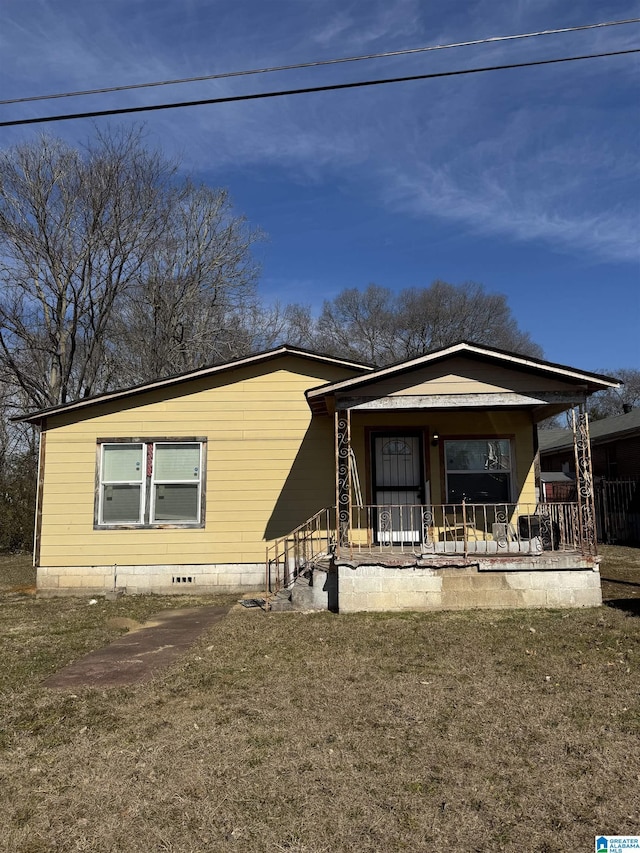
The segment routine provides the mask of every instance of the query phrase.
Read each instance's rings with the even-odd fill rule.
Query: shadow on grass
[[[634,616],[640,616],[640,598],[620,598],[606,600],[602,603],[608,607],[626,612]]]
[[[617,584],[631,586],[640,589],[640,582],[622,580],[614,577],[606,577],[605,575],[601,575],[601,580],[606,581]]]

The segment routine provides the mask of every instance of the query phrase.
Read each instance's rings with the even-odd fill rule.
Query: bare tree
[[[614,370],[606,370],[598,371],[605,375],[617,378],[623,382],[623,386],[618,389],[608,389],[593,396],[590,400],[589,413],[592,421],[626,413],[633,409],[640,408],[640,369],[632,368],[621,368]]]
[[[257,300],[251,307],[243,311],[236,332],[239,341],[243,341],[246,352],[264,351],[282,344],[301,347],[307,349],[313,349],[315,345],[315,324],[310,307],[295,303],[284,305],[277,301],[269,306]]]
[[[118,344],[111,357],[117,364],[121,380],[141,381],[188,370],[243,354],[252,347],[245,316],[257,311],[255,291],[258,269],[251,254],[251,247],[261,234],[249,228],[244,218],[234,214],[227,192],[186,182],[166,198],[167,218],[165,229],[147,260],[143,277],[126,290],[119,304],[117,329],[114,334]]]
[[[164,199],[173,169],[162,157],[143,148],[138,131],[100,135],[81,152],[47,136],[0,153],[0,351],[7,370],[34,406],[47,406],[92,393],[105,383],[102,368],[114,306],[125,290],[143,278],[151,251],[166,227],[166,205]]]
[[[32,426],[10,422],[12,415],[24,410],[24,403],[0,377],[0,551],[7,550],[13,551],[29,549],[32,544],[37,462],[37,448],[36,431]]]
[[[337,297],[330,301],[325,301],[316,328],[315,345],[318,350],[375,363],[383,363],[390,360],[394,322],[393,295],[389,289],[371,283],[364,291],[353,288],[343,290]]]
[[[311,337],[318,350],[365,360],[379,365],[412,358],[463,340],[535,356],[542,356],[542,350],[518,325],[503,294],[488,293],[482,285],[474,283],[454,285],[438,280],[426,288],[406,288],[394,296],[389,289],[371,284],[364,290],[346,289],[331,301],[326,301]]]
[[[398,297],[395,321],[396,326],[394,355],[396,359],[410,358],[464,340],[530,355],[541,356],[543,350],[532,341],[527,333],[520,330],[503,294],[486,292],[481,284],[470,282],[456,286],[436,279],[428,288],[412,288],[401,291]]]
[[[245,316],[258,310],[256,287],[258,268],[250,250],[260,235],[234,212],[227,192],[176,179],[176,166],[143,145],[139,130],[99,134],[82,152],[48,137],[0,153],[0,368],[14,387],[22,389],[31,406],[46,407],[117,386],[171,374],[242,354],[253,347]]]

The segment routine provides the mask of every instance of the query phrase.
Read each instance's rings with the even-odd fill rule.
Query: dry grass
[[[110,691],[50,692],[39,686],[44,675],[115,635],[104,623],[115,614],[140,619],[177,599],[132,598],[91,606],[81,599],[39,600],[23,595],[0,595],[3,658],[0,664],[0,719],[4,720],[0,764],[3,804],[0,849],[17,853],[56,851],[192,853],[226,851],[307,853],[451,850],[567,851],[592,849],[594,834],[636,834],[640,812],[638,663],[640,619],[621,607],[571,611],[515,611],[397,615],[265,614],[260,611],[236,611],[216,626],[182,660],[150,684]],[[640,582],[640,568],[618,566],[632,584]]]
[[[610,604],[640,615],[640,547],[610,546],[599,546],[602,557],[601,571],[603,598]]]
[[[35,570],[32,565],[31,555],[25,554],[4,554],[0,553],[0,593],[13,592],[13,591],[34,592],[36,580]]]

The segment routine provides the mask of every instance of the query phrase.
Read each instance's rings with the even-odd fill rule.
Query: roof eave
[[[416,367],[440,361],[452,356],[467,354],[504,364],[513,364],[525,369],[583,383],[586,394],[591,394],[603,389],[620,387],[622,383],[618,380],[613,378],[577,370],[565,365],[561,365],[527,356],[522,356],[500,350],[488,349],[472,343],[462,342],[410,360],[376,370],[363,377],[356,377],[325,385],[307,392],[307,398],[310,404],[313,399],[347,389],[356,389],[383,378],[408,372]]]
[[[372,371],[374,368],[370,365],[333,357],[298,348],[283,345],[277,348],[227,362],[179,374],[161,379],[102,394],[36,411],[24,416],[11,417],[12,421],[41,425],[45,419],[54,415],[80,410],[104,403],[136,396],[156,389],[169,387],[207,376],[212,376],[238,369],[248,365],[261,363],[286,355],[292,355],[305,359],[343,366],[347,368],[364,372]]]

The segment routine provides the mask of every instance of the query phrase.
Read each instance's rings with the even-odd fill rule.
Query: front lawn
[[[107,691],[52,692],[40,687],[42,677],[119,634],[112,617],[125,616],[141,621],[164,607],[195,603],[193,598],[133,597],[90,605],[87,599],[38,599],[22,593],[0,593],[0,631],[3,653],[0,663],[0,787],[3,793],[1,849],[15,853],[55,851],[194,853],[226,851],[307,853],[451,850],[562,851],[592,849],[595,834],[637,834],[640,810],[639,681],[640,619],[626,606],[570,611],[487,611],[423,614],[266,614],[258,610],[234,610],[200,640],[184,658],[149,684]],[[602,574],[624,571],[618,603],[636,596],[640,569],[622,569],[606,554]],[[13,566],[12,587],[30,583]]]

